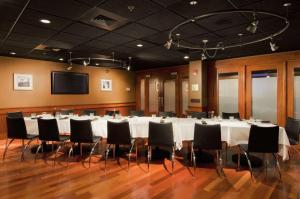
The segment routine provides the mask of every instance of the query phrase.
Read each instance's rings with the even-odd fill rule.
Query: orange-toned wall
[[[135,102],[135,73],[122,70],[90,67],[74,66],[72,70],[74,72],[89,73],[89,94],[73,95],[51,95],[51,71],[65,71],[66,64],[54,62],[19,58],[5,57],[0,56],[0,109],[6,108],[25,107],[57,106],[66,105],[102,104],[109,103],[120,103]],[[13,89],[13,73],[29,74],[33,74],[33,91],[18,91]],[[100,79],[111,79],[112,81],[113,91],[100,91]],[[130,88],[130,91],[126,91],[126,88]]]

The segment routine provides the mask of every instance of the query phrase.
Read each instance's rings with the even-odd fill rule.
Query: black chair
[[[120,114],[120,111],[118,110],[105,110],[105,115],[111,116],[115,116],[116,114]]]
[[[174,165],[175,151],[175,147],[176,145],[173,138],[173,128],[172,123],[163,123],[149,122],[149,126],[148,145],[148,172],[149,170],[149,166],[151,159],[152,153],[151,155],[152,150],[152,146],[158,146],[167,147],[172,149],[171,155],[172,169],[171,174],[173,174]]]
[[[70,138],[70,136],[64,135],[60,135],[59,132],[57,121],[56,119],[44,119],[38,118],[39,139],[41,141],[43,141],[41,143],[36,150],[35,161],[36,162],[37,155],[41,148],[43,152],[43,149],[44,143],[50,141],[52,142],[52,150],[54,142],[58,142],[59,143],[55,153],[54,162],[54,164],[55,166],[57,154],[64,145]]]
[[[208,116],[207,112],[190,112],[189,116],[192,116],[190,117],[200,119],[204,118],[208,118]]]
[[[222,112],[222,118],[225,119],[230,119],[230,117],[233,117],[235,119],[240,119],[240,115],[239,112],[234,113],[230,113]]]
[[[88,116],[92,114],[95,116],[97,115],[97,111],[92,109],[87,109],[82,111],[82,115],[87,115]]]
[[[8,112],[7,115],[7,117],[12,118],[23,118],[23,113],[21,112]]]
[[[193,162],[194,170],[194,174],[196,170],[196,158],[194,150],[195,148],[199,149],[210,150],[215,150],[216,152],[217,166],[219,166],[221,171],[220,175],[218,168],[216,167],[218,173],[221,177],[221,174],[224,174],[222,163],[222,149],[221,132],[221,128],[219,124],[215,125],[211,125],[197,124],[196,122],[194,129],[194,139],[192,143],[191,150],[191,161]]]
[[[144,111],[142,110],[139,111],[135,110],[131,110],[130,115],[132,116],[143,117],[144,115]]]
[[[262,127],[255,125],[251,125],[249,137],[248,144],[243,144],[239,145],[240,151],[239,149],[238,160],[238,169],[240,165],[240,152],[242,151],[246,157],[249,168],[251,175],[251,179],[253,176],[253,172],[250,159],[249,158],[249,154],[252,153],[262,153],[264,154],[266,177],[267,175],[267,161],[265,156],[267,156],[265,154],[272,154],[276,162],[276,164],[280,178],[281,180],[281,174],[280,167],[278,159],[278,146],[279,130],[279,126],[269,127]]]
[[[299,140],[300,126],[300,120],[299,120],[292,118],[288,117],[286,123],[285,129],[290,143],[291,149],[295,150],[299,155],[300,153],[300,151],[296,148],[294,146],[299,144]]]
[[[74,110],[68,109],[63,109],[59,111],[61,115],[69,115],[74,113]]]
[[[159,112],[159,117],[176,117],[176,113],[172,112]]]
[[[6,144],[3,155],[3,162],[5,159],[6,153],[10,144],[16,139],[21,139],[22,141],[23,148],[22,150],[21,161],[24,160],[24,155],[25,151],[30,144],[34,139],[38,137],[38,135],[28,134],[27,135],[27,131],[25,123],[24,118],[14,118],[6,117],[7,125],[7,137]],[[29,140],[25,145],[24,144],[24,140]]]
[[[105,170],[106,168],[106,164],[108,157],[111,144],[112,145],[116,146],[123,145],[130,145],[130,148],[128,156],[128,170],[130,167],[130,160],[133,147],[135,143],[135,139],[132,139],[131,136],[130,131],[129,124],[127,121],[119,122],[112,122],[108,121],[107,124],[107,141],[108,147],[106,148],[105,161]],[[119,161],[119,157],[117,157],[118,163]],[[136,155],[137,153],[137,147],[136,149]]]
[[[70,157],[73,152],[74,143],[78,143],[78,145],[80,148],[80,154],[82,158],[82,143],[93,144],[89,156],[89,166],[90,168],[91,157],[93,153],[95,148],[99,143],[101,140],[101,138],[97,136],[94,136],[93,133],[91,124],[91,120],[75,120],[71,119],[70,121],[71,131],[70,140],[72,143],[70,150],[69,148],[68,163],[70,158]]]

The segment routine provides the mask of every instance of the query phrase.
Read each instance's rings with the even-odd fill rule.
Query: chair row
[[[93,134],[90,120],[70,120],[71,130],[71,135],[59,135],[59,133],[56,119],[38,119],[39,135],[33,135],[27,134],[25,122],[23,118],[13,118],[7,117],[8,137],[7,143],[3,155],[3,162],[7,151],[10,144],[16,139],[29,140],[22,150],[21,160],[24,160],[24,153],[31,141],[38,138],[41,142],[36,152],[35,160],[40,149],[42,149],[44,142],[51,141],[57,142],[58,146],[55,152],[54,163],[56,159],[57,154],[68,140],[72,143],[68,153],[68,161],[73,152],[74,146],[77,142],[80,148],[82,143],[87,143],[92,145],[89,156],[89,165],[93,153],[96,146],[102,141],[101,137],[92,136]],[[260,127],[253,124],[250,129],[250,133],[248,145],[240,145],[240,148],[245,155],[248,161],[250,171],[252,176],[252,170],[251,163],[249,159],[249,153],[271,153],[276,161],[278,171],[281,177],[279,162],[277,157],[278,149],[278,141],[279,127]],[[195,149],[215,150],[216,154],[217,166],[220,167],[221,174],[223,174],[222,158],[221,154],[222,152],[221,129],[220,125],[215,125],[195,124],[194,133],[194,138],[191,149],[191,161],[196,169],[196,162]],[[147,161],[148,167],[151,160],[151,152],[153,146],[159,146],[168,147],[170,150],[172,166],[172,172],[173,172],[176,142],[174,143],[172,123],[161,123],[149,122],[148,149]],[[130,160],[134,144],[136,147],[135,151],[137,155],[137,148],[135,139],[131,137],[129,125],[128,121],[118,122],[112,122],[108,121],[107,128],[108,134],[105,153],[105,168],[111,145],[129,145],[130,147],[128,158],[128,167],[130,164]],[[300,126],[297,120],[290,118],[287,123],[287,132],[291,129],[299,134],[299,130]],[[298,123],[297,129],[295,126],[297,121]]]

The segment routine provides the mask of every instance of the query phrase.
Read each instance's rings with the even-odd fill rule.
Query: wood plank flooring
[[[222,178],[218,176],[213,164],[208,166],[202,165],[197,168],[195,177],[190,173],[193,173],[193,169],[186,166],[182,163],[182,158],[178,157],[176,158],[174,174],[170,175],[160,162],[155,162],[150,165],[150,173],[147,172],[147,163],[141,162],[138,166],[134,160],[128,173],[127,168],[127,162],[124,158],[120,160],[120,165],[115,161],[111,159],[108,162],[107,172],[104,171],[104,161],[95,156],[92,159],[91,168],[87,168],[88,164],[87,162],[83,164],[78,157],[73,160],[67,168],[66,164],[65,157],[58,158],[59,162],[55,167],[53,164],[53,156],[49,155],[47,163],[40,154],[36,163],[34,163],[34,157],[29,151],[25,155],[25,161],[20,162],[21,148],[21,142],[16,142],[10,146],[5,162],[0,163],[0,199],[13,198],[28,198],[32,199],[37,198],[51,198],[94,199],[99,198],[103,199],[110,198],[114,199],[125,198],[174,198],[185,199],[194,198],[209,199],[213,198],[244,199],[253,198],[257,199],[278,198],[282,199],[287,198],[297,198],[300,190],[300,154],[292,153],[292,160],[281,164],[283,177],[281,183],[278,179],[278,175],[273,166],[269,167],[267,180],[263,169],[259,169],[255,170],[255,179],[251,180],[248,170],[236,171],[234,165],[225,166],[224,170],[226,177]],[[0,146],[1,160],[3,152],[5,141],[1,139]],[[166,167],[171,168],[170,162],[166,159]]]

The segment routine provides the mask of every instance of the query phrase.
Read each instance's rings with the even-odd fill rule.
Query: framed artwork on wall
[[[112,80],[108,80],[102,79],[101,82],[101,90],[104,91],[112,91]]]
[[[33,90],[33,76],[30,74],[20,74],[14,73],[14,90]]]

